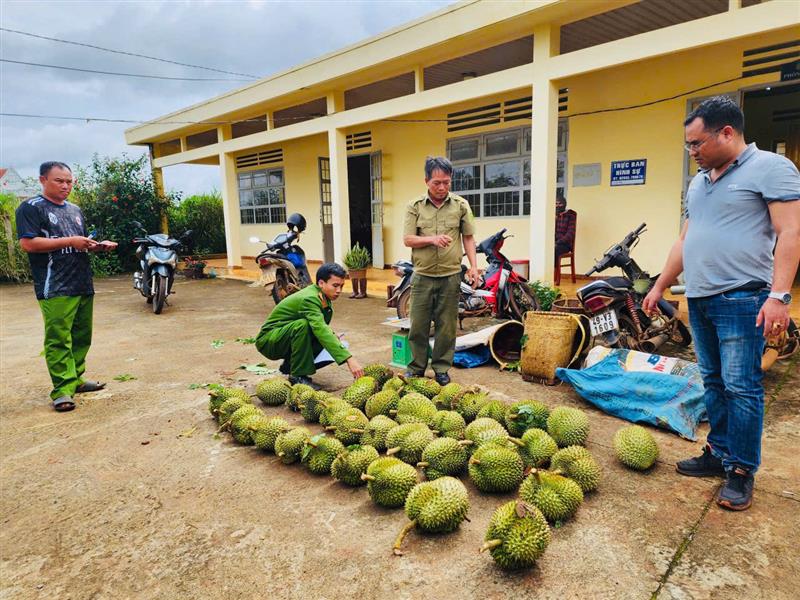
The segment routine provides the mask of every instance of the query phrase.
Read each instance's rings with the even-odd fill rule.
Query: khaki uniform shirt
[[[412,249],[412,260],[416,274],[432,277],[443,277],[452,275],[460,272],[463,252],[462,235],[467,236],[474,235],[474,218],[468,202],[460,196],[450,193],[441,206],[437,208],[426,194],[410,203],[406,210],[403,235],[432,236],[446,234],[452,238],[452,243],[444,249],[433,245]]]

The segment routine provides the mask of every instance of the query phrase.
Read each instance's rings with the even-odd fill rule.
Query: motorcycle
[[[256,237],[250,237],[250,243],[266,243],[266,248],[254,259],[261,271],[261,275],[258,281],[251,285],[254,287],[265,287],[271,294],[276,305],[286,297],[305,287],[311,283],[311,279],[307,266],[305,252],[297,243],[300,235],[306,228],[306,219],[298,213],[293,213],[287,220],[288,232],[279,234],[270,242],[265,242]]]
[[[578,298],[589,317],[591,334],[606,346],[632,349],[653,353],[665,342],[671,341],[685,347],[691,345],[691,335],[687,327],[679,318],[677,309],[666,300],[660,299],[657,313],[647,316],[642,309],[642,301],[657,279],[641,269],[630,256],[631,249],[638,243],[640,235],[645,231],[646,224],[642,223],[637,229],[631,232],[618,244],[613,245],[586,275],[591,275],[615,266],[623,270],[624,277],[610,277],[587,284],[577,291]]]
[[[140,222],[133,221],[133,225],[144,233],[144,237],[134,238],[133,243],[138,245],[135,254],[139,261],[140,269],[133,274],[133,285],[146,299],[147,303],[152,305],[154,314],[160,314],[167,303],[167,297],[173,293],[172,288],[178,260],[178,250],[184,246],[185,242],[191,235],[192,231],[188,230],[178,239],[170,238],[166,233],[148,234]]]
[[[539,309],[540,305],[536,297],[527,284],[526,280],[515,272],[509,259],[501,253],[504,240],[512,236],[504,236],[507,229],[503,229],[481,242],[476,248],[476,253],[485,255],[489,266],[473,288],[465,279],[467,267],[463,264],[458,313],[460,329],[464,318],[491,315],[497,318],[509,318],[521,321],[527,311]],[[398,317],[402,319],[409,317],[411,300],[411,280],[413,273],[413,264],[408,260],[402,260],[392,265],[394,272],[401,280],[390,292],[386,306],[396,308]]]

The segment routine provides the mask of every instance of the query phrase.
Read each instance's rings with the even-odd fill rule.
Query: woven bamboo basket
[[[553,385],[558,382],[555,373],[556,368],[567,367],[577,359],[586,339],[586,331],[579,317],[573,314],[536,311],[528,311],[525,316],[525,330],[520,361],[520,371],[523,379]],[[573,350],[576,334],[581,336],[577,351]]]

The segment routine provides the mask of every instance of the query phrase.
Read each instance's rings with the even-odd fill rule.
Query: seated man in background
[[[314,359],[324,348],[338,365],[346,363],[354,379],[363,376],[363,369],[341,342],[329,326],[333,316],[332,301],[339,297],[347,274],[343,267],[335,263],[325,263],[317,270],[315,283],[285,298],[273,310],[262,327],[256,339],[256,349],[270,360],[284,359],[280,371],[289,375],[290,384],[300,383],[312,385],[311,377],[316,371]]]
[[[563,195],[559,193],[556,199],[555,249],[555,258],[557,267],[559,257],[564,254],[573,250],[574,246],[576,230],[576,221],[577,215],[575,211],[571,209],[567,210],[567,202]]]

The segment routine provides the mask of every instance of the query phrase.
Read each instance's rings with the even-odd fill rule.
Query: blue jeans
[[[738,466],[752,473],[759,467],[764,407],[761,362],[764,347],[763,326],[756,327],[757,315],[768,294],[768,290],[736,290],[707,297],[688,299],[689,315],[697,358],[705,389],[704,399],[710,423],[710,430],[707,440],[713,455],[721,459],[726,472]]]

